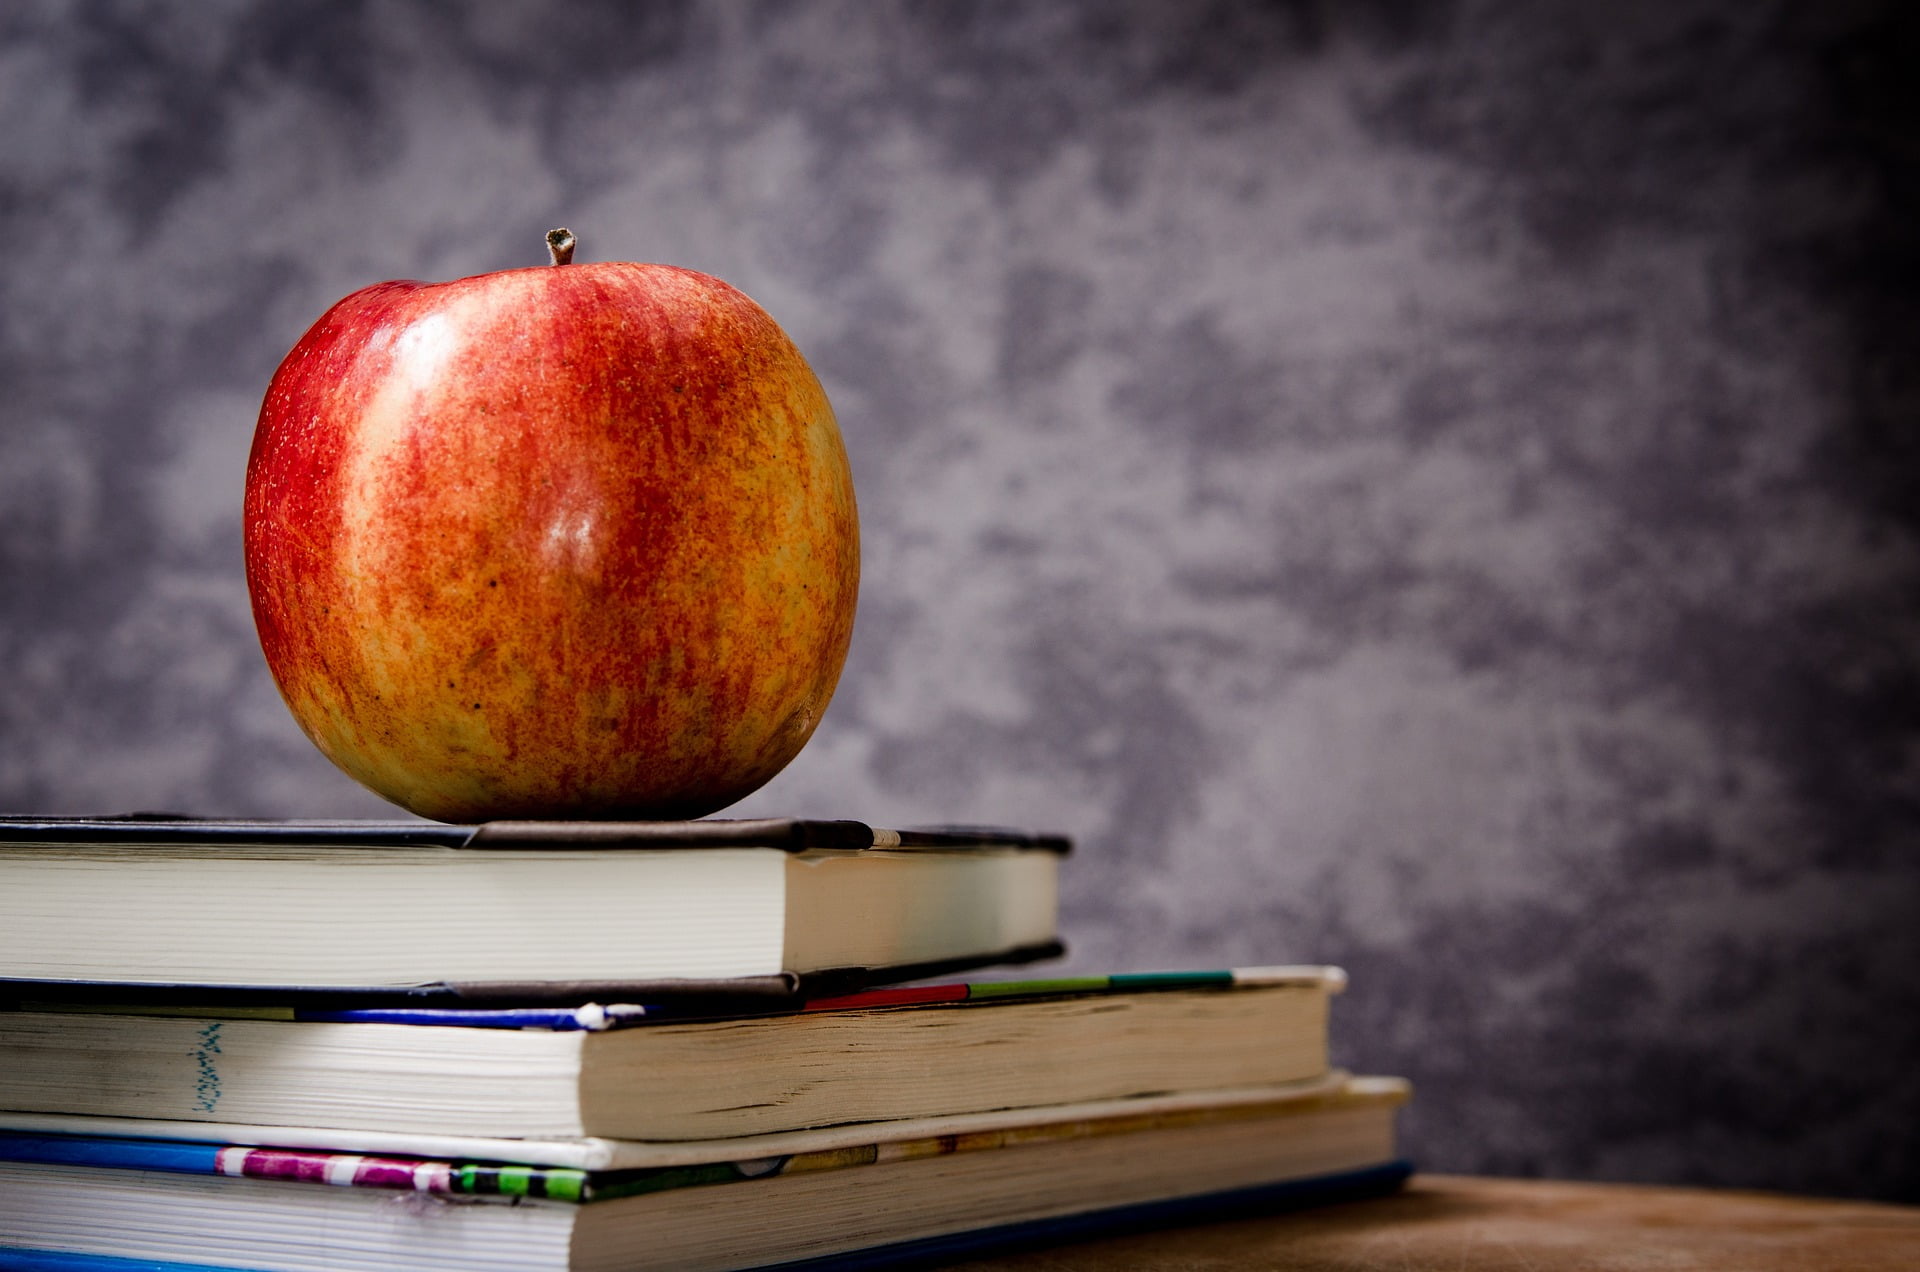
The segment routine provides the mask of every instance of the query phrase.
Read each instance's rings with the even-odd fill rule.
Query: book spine
[[[813,999],[801,1008],[808,1012],[976,1001],[1113,993],[1165,992],[1285,983],[1305,983],[1310,979],[1295,968],[1287,980],[1252,977],[1240,970],[1207,970],[945,984],[932,986],[884,989]]]
[[[576,1008],[371,1008],[328,1010],[296,1009],[292,1019],[304,1023],[367,1023],[441,1027],[506,1029],[534,1029],[561,1032],[597,1032],[640,1021],[649,1014],[644,1006],[628,1004],[589,1004]]]

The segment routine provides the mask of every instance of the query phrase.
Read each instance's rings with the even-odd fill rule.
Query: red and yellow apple
[[[810,738],[836,686],[850,641],[858,581],[858,531],[851,477],[836,419],[818,380],[788,337],[755,302],[717,278],[667,265],[571,262],[571,234],[553,232],[554,264],[439,283],[386,282],[347,296],[317,321],[282,362],[264,398],[247,470],[244,514],[247,579],[263,651],[284,700],[317,747],[357,781],[415,813],[444,820],[700,816],[735,802],[779,772]]]

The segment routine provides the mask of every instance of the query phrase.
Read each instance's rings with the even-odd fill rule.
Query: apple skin
[[[837,684],[851,636],[860,568],[852,474],[826,393],[794,345],[759,305],[717,278],[671,266],[599,261],[513,270],[442,283],[384,282],[342,299],[299,340],[270,381],[246,470],[245,565],[256,625],[269,667],[292,714],[323,753],[362,784],[419,815],[458,823],[511,818],[696,818],[738,800],[778,773],[809,740]]]

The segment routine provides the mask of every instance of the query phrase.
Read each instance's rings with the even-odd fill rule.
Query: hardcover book
[[[854,821],[720,820],[675,823],[529,822],[457,826],[420,822],[258,822],[139,818],[89,820],[0,818],[0,998],[127,998],[129,990],[206,1002],[371,1001],[442,997],[484,1002],[765,998],[769,1003],[948,969],[1057,954],[1057,873],[1065,838],[996,830],[882,831]]]
[[[1335,967],[1278,967],[1068,979],[961,983],[889,989],[807,1002],[798,1011],[742,1017],[687,1018],[683,1011],[632,1005],[502,1009],[93,1008],[34,1003],[0,1014],[0,1110],[510,1137],[594,1136],[670,1140],[764,1133],[827,1125],[1291,1082],[1326,1074],[1328,1001],[1345,983]]]

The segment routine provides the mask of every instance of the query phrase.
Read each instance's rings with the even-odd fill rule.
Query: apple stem
[[[566,265],[571,262],[577,241],[576,237],[571,230],[564,228],[556,228],[546,233],[546,241],[554,266]]]

